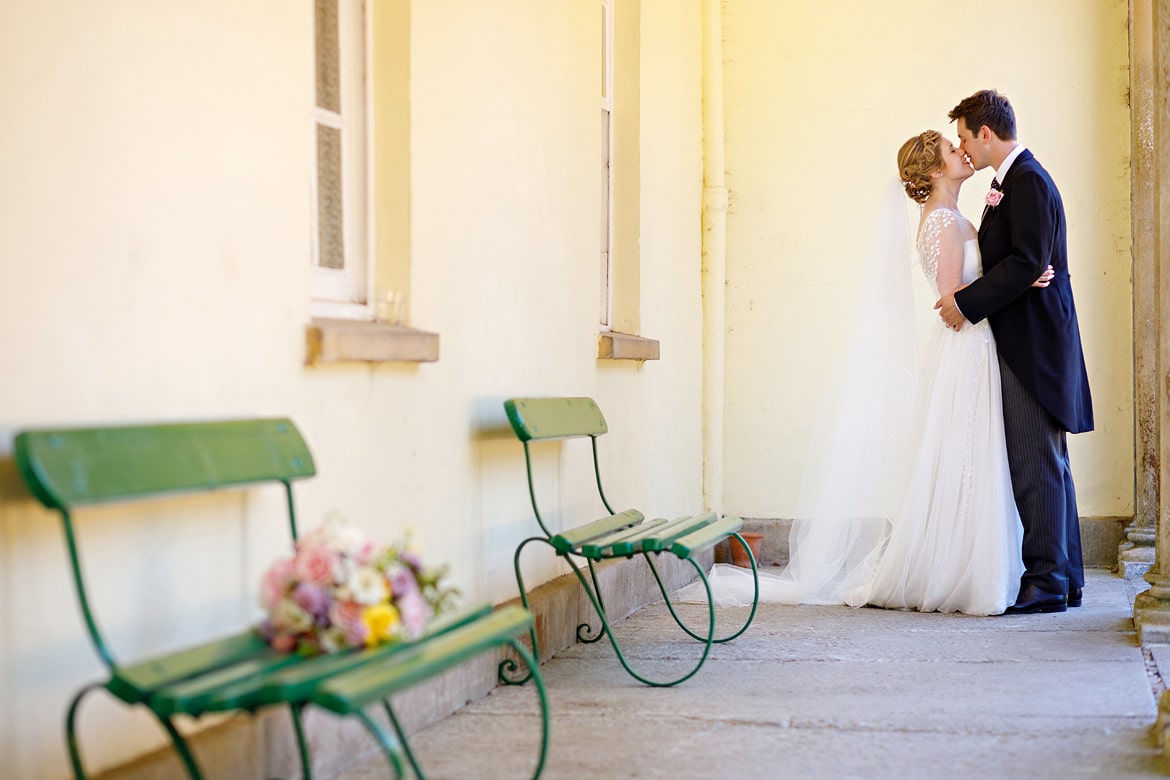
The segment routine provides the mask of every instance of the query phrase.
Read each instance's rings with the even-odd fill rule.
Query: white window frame
[[[599,316],[601,329],[607,331],[611,329],[613,298],[613,211],[614,195],[613,156],[614,124],[613,120],[614,0],[601,0],[602,18],[602,47],[601,144],[602,177],[603,181],[601,211]]]
[[[372,79],[368,77],[372,70],[372,3],[365,0],[338,0],[339,57],[341,114],[318,107],[314,87],[313,110],[313,142],[311,191],[312,223],[311,314],[316,317],[373,319],[373,249],[374,245],[372,209],[373,156],[371,152],[372,126]],[[320,217],[318,207],[318,126],[336,127],[341,130],[344,267],[340,269],[320,268]],[[316,62],[314,54],[313,78],[316,85]]]

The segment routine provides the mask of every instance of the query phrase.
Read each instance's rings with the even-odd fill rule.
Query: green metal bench
[[[532,542],[547,543],[570,565],[601,622],[600,631],[585,623],[577,627],[577,639],[588,644],[607,636],[623,668],[637,680],[650,686],[665,687],[679,684],[694,675],[706,660],[714,643],[728,642],[740,636],[752,623],[758,604],[759,589],[757,563],[739,532],[743,520],[733,516],[719,517],[712,512],[672,519],[648,519],[637,509],[615,512],[603,491],[596,440],[609,429],[597,404],[591,398],[519,398],[507,400],[504,405],[511,426],[524,447],[530,497],[535,516],[543,535],[527,538],[518,546],[514,558],[515,573],[523,605],[529,606],[520,566],[521,553]],[[641,554],[649,566],[673,619],[686,634],[704,644],[701,657],[685,674],[670,680],[651,680],[630,668],[609,622],[595,566],[601,559],[628,558]],[[591,438],[594,479],[607,516],[554,533],[540,514],[533,476],[530,442],[583,437]],[[737,631],[722,637],[715,637],[715,607],[708,578],[695,556],[727,538],[734,538],[748,553],[755,582],[755,595],[747,618]],[[706,589],[708,604],[708,623],[706,634],[696,633],[681,620],[670,598],[653,558],[666,552],[691,564]],[[500,666],[500,679],[506,684],[524,684],[532,675],[521,672],[514,660],[505,660]],[[529,630],[535,657],[540,658],[535,626]],[[589,574],[588,579],[573,558],[583,559]]]
[[[548,739],[547,700],[535,661],[518,639],[533,627],[531,613],[515,605],[495,611],[487,604],[437,618],[420,640],[311,658],[275,652],[253,629],[137,663],[121,664],[103,638],[83,573],[73,515],[75,510],[94,504],[266,483],[283,485],[292,542],[298,537],[291,482],[315,475],[314,460],[296,427],[287,418],[143,426],[26,431],[15,437],[15,461],[29,488],[45,506],[60,513],[81,612],[98,655],[110,671],[107,681],[86,685],[71,701],[66,719],[66,738],[74,774],[85,778],[75,727],[79,704],[88,692],[103,687],[127,704],[146,706],[160,721],[192,779],[202,777],[193,755],[172,721],[175,715],[198,717],[206,713],[236,711],[253,712],[270,705],[288,705],[292,718],[305,780],[312,780],[311,763],[301,713],[311,703],[341,715],[355,715],[380,743],[397,778],[404,776],[404,759],[420,779],[424,776],[388,697],[483,653],[510,646],[537,680],[542,718],[541,741],[534,779],[543,771]],[[363,709],[380,701],[393,734]]]

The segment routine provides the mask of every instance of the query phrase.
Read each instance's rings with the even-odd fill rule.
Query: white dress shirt
[[[995,171],[995,177],[1002,186],[1006,175],[1009,171],[1011,166],[1018,157],[1026,148],[1018,143]]]

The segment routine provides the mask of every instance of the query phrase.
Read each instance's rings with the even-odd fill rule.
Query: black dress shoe
[[[1082,588],[1074,586],[1070,586],[1067,602],[1067,606],[1071,608],[1082,607],[1083,592]]]
[[[1004,615],[1063,612],[1067,610],[1067,598],[1062,594],[1049,593],[1032,584],[1023,586],[1016,602],[1005,610]]]

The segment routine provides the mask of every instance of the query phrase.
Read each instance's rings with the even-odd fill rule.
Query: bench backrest
[[[539,440],[588,436],[594,437],[607,433],[607,424],[598,406],[591,398],[583,397],[568,398],[518,398],[505,401],[505,409],[514,432],[521,441]]]
[[[19,469],[33,494],[47,507],[62,510],[84,505],[172,492],[189,492],[257,482],[286,482],[314,475],[315,469],[311,454],[293,423],[285,418],[143,426],[25,431],[16,437],[14,455]]]
[[[560,398],[516,398],[505,401],[504,407],[514,432],[524,446],[531,503],[538,523],[547,536],[553,536],[540,514],[533,479],[529,442],[534,441],[583,437],[588,436],[591,440],[595,480],[602,503],[611,514],[615,513],[606,497],[602,486],[597,451],[597,437],[606,433],[608,429],[605,419],[596,403],[589,397],[564,397]]]
[[[173,493],[185,493],[258,483],[282,483],[285,489],[292,540],[297,536],[291,481],[315,475],[313,458],[295,425],[289,419],[254,419],[244,420],[115,427],[32,430],[19,433],[14,442],[14,456],[18,468],[33,495],[47,507],[61,512],[77,590],[86,623],[100,656],[112,667],[116,665],[100,634],[89,606],[70,510],[80,506]]]

